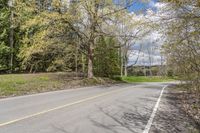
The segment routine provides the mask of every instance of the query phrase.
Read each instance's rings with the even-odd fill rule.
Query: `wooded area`
[[[81,73],[89,78],[96,76],[105,77],[111,77],[115,75],[128,76],[127,71],[130,51],[137,40],[140,40],[154,31],[158,31],[162,34],[163,46],[162,50],[165,57],[168,68],[173,74],[181,79],[190,83],[194,86],[195,90],[200,90],[200,33],[200,17],[199,12],[200,4],[200,0],[165,0],[159,1],[165,5],[156,17],[160,18],[153,21],[147,18],[139,19],[136,13],[131,13],[127,9],[136,2],[133,0],[121,0],[117,2],[112,0],[75,0],[71,1],[53,0],[0,0],[0,73],[22,73],[47,72],[64,71]],[[151,16],[155,17],[156,12]]]
[[[200,92],[200,11],[200,0],[184,1],[175,0],[176,4],[172,4],[167,7],[166,8],[163,12],[170,13],[170,16],[166,17],[163,18],[162,26],[163,25],[167,25],[165,29],[166,34],[166,38],[165,42],[163,46],[165,55],[167,59],[167,64],[170,69],[182,80],[186,82],[188,84],[187,88],[190,90],[196,91]]]
[[[17,72],[42,72],[65,71],[72,71],[85,73],[86,71],[89,78],[93,77],[95,72],[95,76],[105,76],[120,75],[120,66],[123,74],[125,64],[127,64],[127,58],[124,51],[128,52],[127,45],[130,45],[130,40],[135,39],[140,30],[141,25],[139,25],[139,20],[132,23],[127,23],[132,21],[132,16],[125,10],[129,6],[125,0],[116,5],[110,0],[102,2],[101,0],[88,0],[64,2],[57,0],[50,1],[48,0],[34,0],[30,1],[16,0],[3,0],[1,3],[1,43],[0,54],[1,58],[0,63],[0,68],[1,72],[10,72],[8,73]],[[134,31],[123,30],[126,22],[126,29],[133,29],[133,25],[138,30],[137,33]]]

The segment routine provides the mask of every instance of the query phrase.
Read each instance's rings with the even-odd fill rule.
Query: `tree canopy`
[[[114,74],[119,74],[121,65],[121,58],[125,58],[120,55],[120,48],[123,44],[119,39],[124,37],[124,33],[116,32],[122,30],[119,23],[129,22],[133,20],[130,14],[126,9],[132,1],[127,2],[126,0],[122,1],[119,3],[115,3],[111,0],[89,0],[69,1],[65,2],[58,0],[32,0],[28,1],[20,0],[4,0],[1,4],[1,39],[0,56],[2,57],[0,61],[0,69],[15,69],[12,71],[38,72],[53,71],[66,71],[87,72],[88,78],[92,78],[94,74],[98,76],[111,76]],[[133,33],[129,32],[128,38],[136,39]],[[129,29],[133,29],[136,23],[129,26]]]

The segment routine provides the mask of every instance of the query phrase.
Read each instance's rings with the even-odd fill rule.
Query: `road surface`
[[[160,100],[162,100],[161,94],[165,91],[164,87],[169,84],[165,83],[143,83],[139,84],[122,84],[110,86],[105,86],[91,87],[72,90],[67,90],[38,94],[34,95],[17,97],[0,100],[0,133],[145,133],[152,132],[150,129],[157,110],[159,107]]]

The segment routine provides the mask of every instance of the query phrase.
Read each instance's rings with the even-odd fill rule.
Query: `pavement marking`
[[[163,87],[159,97],[155,106],[149,120],[148,121],[148,122],[143,132],[144,133],[149,133],[149,131],[153,123],[154,118],[158,109],[162,96],[165,89],[168,85],[167,85]]]
[[[9,121],[4,123],[0,123],[0,127],[12,124],[23,120],[35,117],[43,114],[57,110],[68,107],[74,105],[82,103],[88,101],[101,97],[112,94],[122,91],[124,91],[126,89],[131,88],[129,87],[131,86],[127,87],[124,89],[116,90],[104,93],[94,96],[90,97],[74,102],[70,103],[60,106],[50,109],[40,112],[30,115],[24,117]]]

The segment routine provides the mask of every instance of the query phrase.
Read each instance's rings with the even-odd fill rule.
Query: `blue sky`
[[[155,11],[156,11],[155,3],[159,0],[147,0],[145,3],[144,0],[135,0],[132,2],[132,6],[128,7],[128,11],[131,12],[140,13],[144,13],[149,9]],[[122,1],[120,0],[112,0],[117,4],[121,4]],[[126,1],[126,6],[129,5],[130,5],[130,1],[129,3],[130,0],[126,0],[127,2]]]
[[[139,12],[143,12],[144,11],[145,12],[149,9],[155,11],[156,11],[156,7],[154,6],[157,1],[158,0],[151,0],[148,2],[142,2],[141,0],[137,0],[139,1],[132,3],[134,4],[127,9],[131,12],[135,12],[135,13]]]

